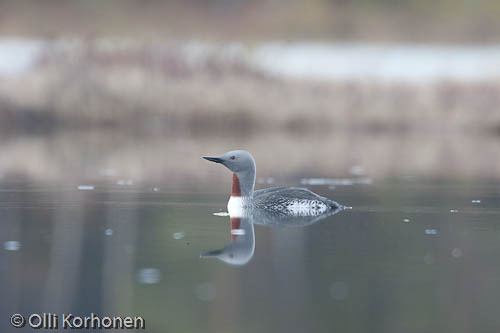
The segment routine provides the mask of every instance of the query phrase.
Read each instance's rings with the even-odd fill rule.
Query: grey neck
[[[255,163],[252,163],[251,167],[245,171],[237,172],[236,173],[240,183],[241,192],[241,196],[244,197],[252,197],[254,192],[254,187],[256,175],[256,170]]]

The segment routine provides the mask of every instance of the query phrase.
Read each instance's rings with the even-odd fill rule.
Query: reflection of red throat
[[[241,219],[239,218],[230,218],[231,228],[231,230],[240,229],[240,225]],[[231,234],[232,241],[235,241],[238,236],[238,235]]]
[[[232,187],[231,196],[234,196],[241,197],[241,191],[240,182],[238,176],[237,177],[236,173],[233,173]]]

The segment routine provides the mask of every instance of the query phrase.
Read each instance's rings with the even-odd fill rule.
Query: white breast
[[[243,217],[244,205],[244,199],[241,197],[231,196],[228,202],[227,206],[228,212],[231,217]]]

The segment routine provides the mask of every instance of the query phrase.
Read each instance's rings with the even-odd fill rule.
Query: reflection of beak
[[[200,258],[205,258],[218,257],[222,252],[222,250],[218,249],[220,250],[207,251],[209,252],[202,253],[200,254]]]
[[[223,160],[221,158],[213,157],[209,157],[203,156],[202,158],[207,160],[210,161],[217,163],[223,163]]]

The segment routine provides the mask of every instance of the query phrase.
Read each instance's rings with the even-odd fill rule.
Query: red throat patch
[[[240,229],[241,218],[230,218],[231,226],[231,230],[238,229]],[[231,234],[232,241],[235,241],[238,236],[239,235],[235,235]]]
[[[240,197],[241,197],[241,191],[240,182],[238,176],[237,177],[236,173],[233,173],[232,187],[231,196]]]

